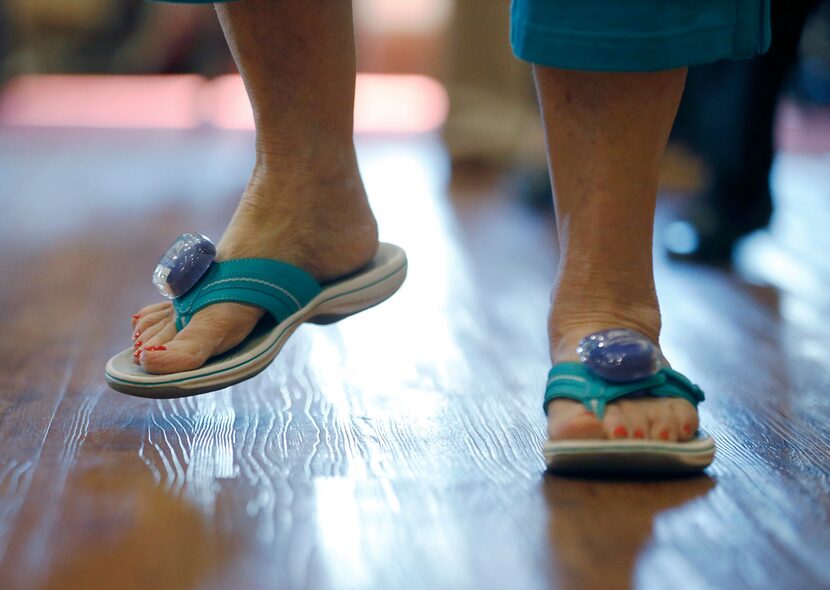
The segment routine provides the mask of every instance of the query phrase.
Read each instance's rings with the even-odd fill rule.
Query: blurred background
[[[795,279],[770,270],[800,266],[830,276],[824,225],[830,222],[827,194],[830,145],[830,1],[773,2],[773,47],[768,55],[747,61],[715,64],[693,68],[665,164],[657,246],[674,260],[719,265],[735,262],[749,274],[787,284]],[[55,144],[18,149],[31,138],[20,130],[161,130],[205,138],[212,131],[251,132],[252,120],[245,95],[212,10],[205,6],[172,5],[131,0],[2,0],[0,12],[0,196],[6,213],[28,192],[20,170],[47,161]],[[354,0],[359,76],[355,114],[359,138],[427,134],[438,139],[436,150],[450,162],[454,179],[497,179],[501,189],[535,209],[552,215],[542,136],[529,66],[514,59],[508,46],[509,0]],[[5,230],[21,229],[6,216]]]

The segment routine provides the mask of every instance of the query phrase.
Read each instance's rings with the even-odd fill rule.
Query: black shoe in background
[[[670,259],[687,262],[714,265],[731,265],[734,245],[745,236],[768,225],[773,210],[769,189],[756,192],[751,197],[737,198],[733,195],[726,197],[714,192],[685,206],[678,217],[666,225],[661,234],[661,242]]]

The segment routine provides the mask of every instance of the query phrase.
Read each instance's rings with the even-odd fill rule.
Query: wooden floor
[[[675,366],[699,382],[709,396],[702,410],[702,423],[718,440],[717,460],[704,476],[682,480],[618,481],[568,479],[543,475],[541,397],[548,364],[545,343],[546,304],[555,264],[551,220],[514,202],[510,180],[479,173],[453,183],[437,137],[360,139],[362,168],[385,238],[408,249],[411,276],[400,293],[385,305],[330,327],[303,327],[264,374],[222,392],[176,401],[148,401],[120,395],[103,384],[105,359],[130,344],[129,313],[156,298],[149,280],[155,260],[176,234],[190,229],[218,237],[251,165],[249,134],[93,131],[0,130],[0,589],[66,589],[443,589],[641,588],[830,589],[830,341],[826,314],[805,323],[780,291],[754,286],[725,271],[656,264],[664,312],[664,350]]]

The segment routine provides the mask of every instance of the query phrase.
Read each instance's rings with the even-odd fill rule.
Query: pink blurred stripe
[[[11,126],[109,128],[157,128],[190,129],[205,125],[223,129],[253,130],[252,114],[240,77],[236,75],[223,76],[210,81],[198,75],[149,76],[28,75],[18,77],[7,84],[0,96],[0,125]],[[355,130],[360,133],[418,133],[438,129],[445,121],[449,105],[446,91],[438,82],[426,76],[413,75],[358,74],[355,113]]]
[[[183,129],[196,127],[199,123],[195,107],[198,93],[204,84],[203,78],[195,75],[173,76],[99,76],[77,75],[32,75],[18,77],[7,84],[0,99],[0,124],[12,126],[69,127],[175,128]]]

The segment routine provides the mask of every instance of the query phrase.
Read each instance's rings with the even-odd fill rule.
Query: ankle
[[[346,140],[325,137],[315,141],[293,142],[282,139],[268,140],[258,137],[256,144],[256,156],[255,173],[274,179],[328,181],[335,182],[345,178],[359,177],[356,152],[351,136]]]
[[[576,348],[583,337],[594,332],[611,328],[628,328],[643,334],[658,344],[662,325],[660,311],[656,299],[652,303],[620,305],[616,302],[592,302],[587,299],[582,299],[572,304],[568,301],[554,300],[549,316],[549,333],[551,358],[554,363],[577,360]]]
[[[217,248],[218,260],[248,257],[276,258],[303,268],[319,281],[326,281],[348,273],[369,262],[377,250],[378,232],[376,221],[370,207],[357,169],[345,171],[337,178],[331,173],[323,178],[307,170],[295,170],[290,176],[281,170],[274,171],[258,162],[238,207]]]

